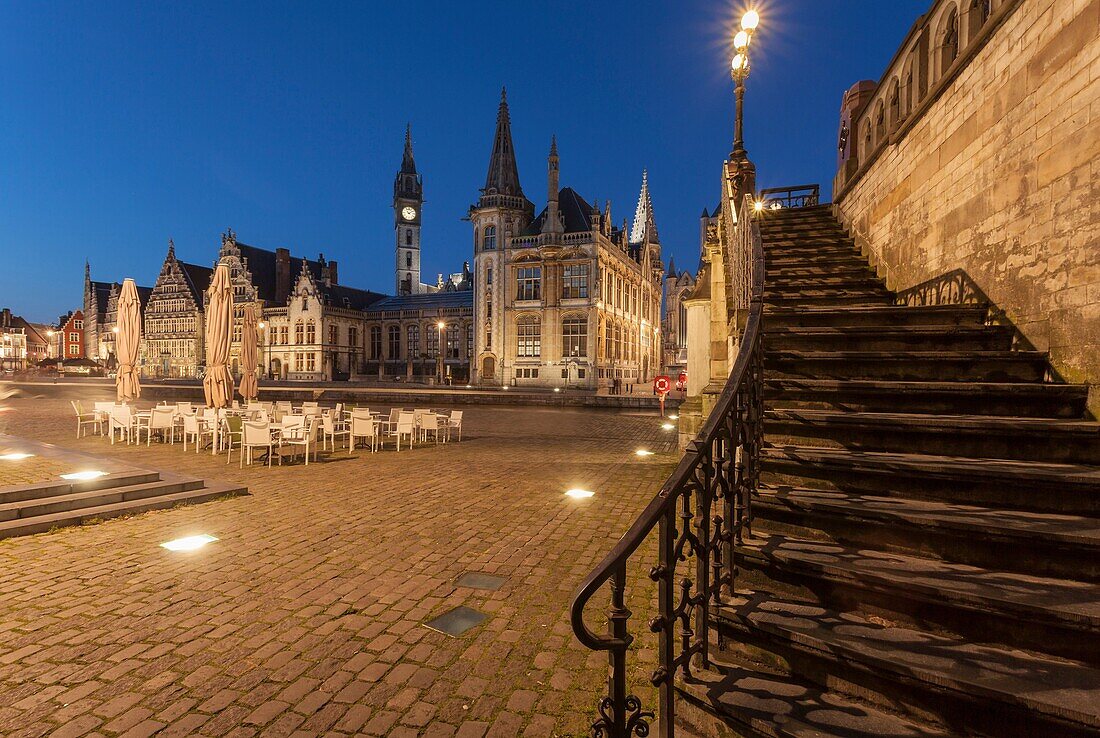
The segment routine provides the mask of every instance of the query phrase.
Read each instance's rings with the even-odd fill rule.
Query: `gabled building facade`
[[[173,242],[169,240],[168,252],[144,312],[144,374],[165,377],[197,377],[204,362],[204,297],[212,275],[212,268],[187,263],[177,259]]]
[[[475,246],[475,353],[474,372],[478,382],[485,385],[525,385],[592,389],[647,382],[661,366],[660,325],[663,265],[647,178],[645,174],[632,228],[614,226],[609,202],[602,211],[571,188],[559,186],[560,160],[554,139],[547,160],[547,203],[539,215],[522,191],[512,140],[507,96],[502,92],[488,174],[478,202],[470,210]]]

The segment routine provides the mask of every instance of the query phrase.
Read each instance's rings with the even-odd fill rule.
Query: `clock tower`
[[[425,291],[420,281],[420,241],[423,195],[422,181],[416,170],[411,140],[411,129],[407,127],[402,165],[395,178],[393,202],[395,221],[395,294],[402,295],[419,293]]]

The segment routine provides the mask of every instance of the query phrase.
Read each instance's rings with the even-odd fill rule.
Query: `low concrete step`
[[[858,451],[798,445],[779,447],[768,446],[761,450],[761,462],[766,482],[870,493],[883,496],[941,500],[948,502],[1092,516],[1100,515],[1100,468],[1088,465],[966,458],[957,456]]]
[[[1100,729],[1100,671],[1085,663],[1008,648],[972,643],[966,639],[899,627],[885,627],[851,614],[837,613],[813,604],[795,602],[757,593],[711,609],[721,632],[728,636],[730,649],[747,656],[768,654],[786,661],[792,671],[822,680],[912,713],[935,713],[957,733],[1016,738],[1094,736]]]
[[[791,438],[809,438],[827,441],[851,449],[948,455],[992,459],[1009,459],[1088,464],[1100,464],[1100,425],[1092,420],[905,413],[876,413],[810,409],[772,409],[765,412],[765,433],[778,444],[789,443]]]
[[[5,521],[0,522],[0,539],[17,536],[47,532],[55,528],[82,524],[86,521],[104,519],[174,507],[179,505],[200,503],[222,497],[247,494],[246,488],[224,483],[213,483],[197,489],[63,512]]]
[[[763,334],[767,348],[798,350],[849,351],[893,350],[964,350],[1009,351],[1012,346],[1014,331],[1011,327],[978,325],[952,326],[937,325],[929,326],[912,325],[890,326],[861,325],[833,327],[821,326],[789,326],[767,327]]]
[[[770,484],[762,484],[757,501],[756,517],[771,529],[774,522],[780,529],[827,541],[877,549],[869,561],[884,551],[905,555],[935,556],[937,570],[950,572],[953,562],[1044,577],[1093,582],[1100,581],[1100,518],[1019,510]],[[1088,601],[1097,618],[1092,625],[1100,636],[1100,587],[1075,583],[1066,602],[1081,602],[1082,594],[1091,589],[1096,602]],[[1016,577],[1017,584],[1027,583]]]
[[[0,490],[0,505],[19,502],[25,500],[34,500],[116,487],[154,482],[160,479],[160,473],[153,471],[136,470],[128,472],[110,473],[92,480],[82,481],[74,481],[58,480],[25,485],[6,487]]]
[[[77,492],[65,495],[52,495],[35,500],[26,500],[0,504],[0,521],[31,518],[37,516],[64,512],[169,494],[203,488],[202,480],[162,474],[163,479],[157,481],[138,484],[123,485],[97,490]]]
[[[713,664],[711,670],[696,670],[692,678],[678,685],[677,724],[676,735],[713,737],[735,735],[756,738],[935,738],[949,734],[871,707],[834,692],[826,691],[808,682],[757,667],[749,668],[734,664]]]
[[[847,379],[882,379],[920,381],[992,381],[1041,382],[1047,374],[1046,353],[1031,351],[972,351],[962,352],[940,351],[896,351],[886,352],[864,351],[767,351],[765,355],[765,370],[771,378],[793,377]]]
[[[1038,417],[1081,418],[1087,404],[1088,387],[1084,385],[1029,383],[965,382],[928,382],[873,380],[795,379],[765,379],[765,401],[769,407],[779,409],[829,409],[859,412],[890,412]]]
[[[769,329],[781,327],[822,327],[839,328],[844,326],[941,325],[983,325],[989,309],[985,306],[933,306],[911,307],[891,304],[867,306],[833,306],[786,308],[766,306],[764,312],[765,334]]]

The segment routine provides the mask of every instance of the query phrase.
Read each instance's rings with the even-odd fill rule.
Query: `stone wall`
[[[836,212],[892,289],[901,290],[961,270],[1021,332],[1023,338],[1039,350],[1048,350],[1055,370],[1065,381],[1091,384],[1090,409],[1100,407],[1100,224],[1100,0],[1001,0],[983,26],[968,16],[969,0],[957,12],[956,58],[944,51],[953,3],[937,1],[917,23],[872,94],[864,95],[849,131],[842,127],[841,141],[855,137],[856,161],[841,161],[834,194]],[[927,89],[905,89],[911,68],[927,76]]]

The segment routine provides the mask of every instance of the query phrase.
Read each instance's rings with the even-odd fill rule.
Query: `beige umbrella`
[[[238,388],[238,392],[244,400],[255,400],[258,396],[258,386],[257,371],[259,358],[258,353],[257,320],[255,306],[250,304],[246,306],[243,315],[241,356],[242,370],[242,377]]]
[[[135,282],[127,277],[124,281],[118,301],[116,325],[117,333],[115,340],[118,367],[116,381],[117,401],[122,402],[136,401],[140,395],[140,386],[137,366],[141,339],[140,304]]]
[[[224,264],[218,264],[208,294],[205,330],[207,366],[203,384],[207,407],[221,408],[227,406],[231,401],[234,389],[233,381],[228,364],[231,345],[233,322],[233,296],[228,267]]]

